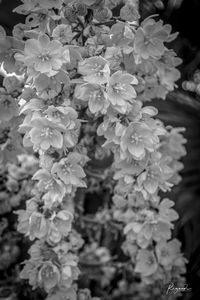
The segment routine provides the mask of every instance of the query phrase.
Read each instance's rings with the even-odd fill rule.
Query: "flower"
[[[107,83],[110,73],[109,65],[107,60],[100,56],[93,56],[95,57],[88,58],[78,63],[78,73],[82,74],[84,80],[90,83],[99,84],[103,84]]]
[[[61,91],[61,82],[55,77],[57,76],[48,77],[48,76],[44,74],[40,74],[35,78],[34,83],[35,87],[37,91],[37,95],[43,99],[51,99],[57,96]]]
[[[173,264],[173,261],[179,256],[180,252],[181,243],[176,239],[172,239],[171,241],[167,242],[160,242],[157,244],[155,249],[158,260],[159,263],[167,268],[167,269],[171,269]]]
[[[64,127],[65,129],[65,131],[74,129],[76,127],[77,123],[77,119],[78,115],[75,109],[71,107],[65,106],[58,106],[56,107],[52,105],[50,105],[45,111],[46,117],[49,121],[57,124]]]
[[[142,250],[144,249],[140,250],[139,251],[137,255],[136,260],[135,272],[141,273],[142,276],[149,276],[155,273],[158,267],[158,264],[155,256],[153,252],[154,251],[146,250]]]
[[[81,161],[81,156],[80,156],[76,153],[70,152],[72,153],[69,153],[67,158],[62,158],[58,163],[54,163],[52,170],[51,169],[52,174],[57,174],[60,180],[61,180],[68,186],[86,187],[85,182],[81,179],[86,176],[81,166],[79,165]]]
[[[33,212],[30,217],[29,220],[29,232],[28,232],[30,240],[32,241],[33,240],[36,238],[40,239],[46,236],[48,227],[47,224],[47,222],[45,218],[42,213],[37,212]]]
[[[127,2],[125,6],[122,7],[120,11],[120,16],[122,20],[123,18],[123,20],[131,22],[136,21],[138,20],[140,16],[137,9],[136,5]]]
[[[166,198],[164,199],[163,199],[159,205],[158,210],[159,208],[159,214],[160,220],[162,220],[169,223],[169,222],[176,221],[179,217],[176,211],[170,207],[174,206],[174,202]]]
[[[161,21],[156,22],[155,20],[148,18],[141,23],[141,27],[138,28],[135,35],[134,45],[134,49],[138,56],[144,59],[149,59],[147,58],[152,57],[156,59],[160,58],[164,53],[166,49],[164,45],[164,42],[168,42],[172,40],[176,37],[176,34],[172,35],[170,35],[171,30],[171,26],[169,25],[164,25],[163,27],[163,22]]]
[[[66,210],[60,210],[55,216],[53,219],[53,221],[55,225],[58,229],[60,233],[64,236],[68,236],[69,232],[70,232],[72,227],[73,215],[70,211]]]
[[[70,25],[66,24],[59,24],[61,25],[57,25],[54,29],[52,33],[52,37],[57,40],[57,39],[61,41],[61,42],[65,44],[66,43],[70,43],[73,38],[74,34],[72,31],[72,29]]]
[[[18,115],[18,106],[17,102],[12,96],[8,95],[1,94],[0,97],[0,120],[4,122],[6,121],[10,121],[13,117]]]
[[[88,105],[91,112],[95,114],[99,112],[103,114],[105,114],[109,105],[105,91],[101,85],[97,84],[93,84],[87,83],[88,84],[78,85],[76,86],[75,95],[75,97],[79,98],[84,101],[88,101]]]
[[[108,87],[107,94],[108,92],[108,99],[114,107],[116,105],[121,107],[126,106],[126,101],[129,101],[136,97],[136,93],[134,88],[130,85],[133,84],[137,84],[138,82],[135,76],[132,75],[127,73],[123,73],[122,71],[117,71],[110,77]]]
[[[148,167],[147,170],[138,176],[137,181],[140,187],[142,184],[143,186],[148,193],[153,194],[156,192],[159,186],[160,180],[162,183],[162,173],[160,168],[156,165],[152,165]]]
[[[121,141],[120,146],[122,151],[125,152],[126,150],[137,160],[143,159],[145,157],[146,151],[147,150],[151,152],[153,152],[155,148],[156,145],[159,141],[158,137],[152,133],[151,129],[144,123],[135,122],[131,122],[124,132],[121,138]]]
[[[59,131],[64,130],[57,125],[51,122],[46,119],[38,118],[39,119],[34,119],[30,125],[35,126],[30,130],[29,134],[31,142],[33,143],[35,148],[39,148],[43,150],[48,150],[51,146],[57,149],[61,149],[63,145],[63,137],[61,132]]]
[[[46,192],[45,199],[47,199],[47,198],[52,201],[50,202],[53,203],[57,201],[61,202],[66,192],[64,184],[58,179],[54,177],[53,176],[51,173],[44,169],[39,169],[34,175],[32,179],[35,180],[39,180],[39,182],[37,184],[38,188],[42,191]]]
[[[43,264],[38,273],[38,281],[40,285],[44,287],[45,291],[48,293],[59,283],[60,279],[60,272],[57,266],[52,263],[53,262],[48,261]]]
[[[63,64],[70,61],[69,52],[67,48],[62,46],[61,42],[54,40],[51,41],[49,37],[45,34],[41,34],[36,41],[36,39],[28,39],[25,43],[24,54],[15,54],[16,59],[23,62],[30,70],[32,69],[36,72],[43,73],[50,77],[58,73]]]

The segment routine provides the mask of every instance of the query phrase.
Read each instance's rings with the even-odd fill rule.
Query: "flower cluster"
[[[171,34],[171,26],[147,17],[139,26],[138,1],[88,0],[22,0],[23,4],[14,10],[27,16],[25,23],[16,25],[12,35],[23,43],[23,48],[15,48],[14,53],[16,74],[24,74],[23,86],[15,76],[5,79],[0,98],[0,116],[3,122],[11,122],[14,128],[19,126],[18,135],[23,137],[23,146],[34,152],[39,162],[39,168],[32,177],[34,182],[33,197],[26,201],[26,208],[18,211],[18,230],[33,242],[29,252],[30,256],[21,273],[21,278],[28,279],[33,288],[41,287],[47,292],[47,300],[95,300],[87,289],[79,290],[75,283],[80,273],[78,265],[78,250],[83,246],[83,240],[74,228],[74,222],[81,227],[81,222],[76,216],[74,197],[78,188],[86,188],[86,173],[83,168],[89,160],[88,155],[89,141],[83,137],[84,123],[93,123],[98,136],[103,142],[104,153],[113,154],[112,174],[116,182],[114,190],[109,218],[122,229],[124,241],[122,249],[131,262],[130,266],[132,279],[140,275],[141,285],[149,293],[149,286],[154,286],[163,280],[169,282],[173,277],[182,282],[186,261],[181,252],[181,244],[176,238],[172,239],[173,222],[179,217],[173,208],[173,202],[167,198],[161,199],[158,193],[168,191],[181,180],[178,172],[183,168],[179,160],[185,154],[184,141],[182,134],[183,129],[167,127],[155,117],[158,111],[153,107],[142,103],[155,97],[165,99],[167,93],[175,88],[175,83],[180,74],[176,67],[180,62],[173,51],[166,48],[166,44],[175,38],[177,34]],[[101,264],[111,259],[106,247],[95,247],[95,253]],[[3,147],[7,147],[7,126],[2,131]],[[119,21],[113,17],[113,10],[120,3]],[[15,99],[15,91],[20,91],[19,108]],[[19,112],[23,122],[12,122]],[[110,281],[113,275],[112,270],[106,280]]]

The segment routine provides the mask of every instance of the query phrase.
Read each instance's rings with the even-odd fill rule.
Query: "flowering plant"
[[[163,298],[159,286],[164,282],[169,282],[173,277],[182,284],[184,277],[186,260],[181,252],[181,243],[171,236],[178,215],[173,208],[174,203],[167,198],[162,199],[160,193],[169,191],[180,179],[178,172],[183,168],[179,160],[185,154],[183,129],[166,126],[156,117],[158,110],[146,103],[156,97],[165,99],[167,93],[176,87],[175,82],[180,75],[176,67],[180,62],[175,53],[165,45],[178,35],[171,33],[171,27],[149,17],[140,23],[140,18],[137,0],[112,1],[94,0],[33,0],[22,0],[23,4],[14,10],[26,16],[23,35],[19,33],[21,24],[16,25],[13,31],[13,39],[22,42],[15,49],[5,48],[5,53],[11,51],[10,57],[2,56],[3,66],[7,73],[1,89],[0,104],[1,127],[2,135],[8,126],[10,130],[1,146],[2,150],[1,161],[4,165],[13,157],[6,152],[12,151],[11,142],[16,140],[16,133],[19,137],[19,148],[16,142],[15,161],[19,149],[37,157],[38,168],[31,174],[33,181],[32,197],[26,201],[25,208],[18,210],[18,231],[30,239],[32,245],[29,251],[30,256],[21,272],[21,278],[28,279],[33,289],[42,288],[46,293],[47,300],[61,299],[66,300],[97,300],[103,295],[97,294],[93,297],[88,289],[81,288],[78,280],[84,272],[80,267],[87,261],[91,264],[94,259],[99,267],[101,288],[108,287],[112,279],[119,274],[119,268],[127,273],[131,279],[127,281],[127,288],[134,296],[133,281],[142,299],[146,299],[142,292],[144,288],[148,296]],[[86,186],[89,191],[100,190],[102,185],[109,193],[109,201],[98,211],[94,213],[94,220],[85,217],[81,194],[86,196]],[[98,235],[99,227],[104,225],[121,235],[123,241],[121,245],[122,253],[113,258],[111,252]],[[95,159],[108,160],[108,168],[98,173],[91,169]],[[123,290],[118,281],[118,286],[107,297],[123,296]],[[16,76],[10,76],[8,67],[12,55]],[[88,240],[81,237],[80,233],[83,228],[90,232]],[[118,18],[114,14],[114,8],[119,5],[121,9]],[[85,225],[94,221],[94,228]],[[3,33],[1,39],[8,40]],[[96,229],[96,235],[92,234],[92,229]],[[124,258],[120,262],[120,255]]]

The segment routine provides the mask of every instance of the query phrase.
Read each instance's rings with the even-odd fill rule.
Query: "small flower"
[[[74,129],[76,127],[77,123],[77,119],[78,115],[75,109],[71,107],[65,106],[58,106],[56,107],[52,105],[45,110],[46,117],[49,121],[57,124],[61,126],[61,127],[64,126],[65,130],[65,131]]]
[[[103,7],[105,6],[101,7],[100,7],[94,10],[94,19],[98,21],[99,22],[104,22],[109,20],[112,16],[112,11],[107,7]]]
[[[162,173],[160,168],[159,167],[159,166],[154,165],[147,167],[147,170],[138,176],[137,181],[140,187],[142,185],[148,193],[153,194],[156,192],[159,186],[160,180],[162,183]]]
[[[54,177],[53,176],[51,173],[44,169],[39,169],[34,175],[32,179],[36,180],[40,180],[39,181],[37,184],[38,188],[42,191],[46,192],[48,195],[45,196],[45,200],[48,196],[49,201],[51,198],[51,203],[53,203],[57,201],[61,202],[64,196],[66,191],[64,186],[62,182]]]
[[[45,119],[39,118],[41,119],[36,119],[31,123],[34,127],[30,130],[29,134],[31,142],[35,145],[33,146],[44,150],[48,150],[51,146],[57,149],[61,149],[63,145],[63,137],[61,132],[59,131],[64,129],[62,129],[46,119]]]
[[[48,100],[46,99],[51,99],[57,96],[61,91],[61,83],[59,80],[55,80],[57,79],[56,76],[48,77],[48,76],[44,74],[40,74],[35,78],[34,83],[35,87],[37,91],[37,95],[43,99]]]
[[[164,25],[163,27],[163,22],[161,21],[156,22],[155,20],[147,18],[147,19],[142,22],[140,27],[137,29],[134,42],[134,47],[135,51],[140,57],[144,59],[148,59],[149,57],[158,58],[159,58],[164,54],[165,50],[164,42],[168,42],[176,37],[176,35],[170,35],[171,30],[171,26],[169,25]]]
[[[59,162],[54,164],[51,171],[53,175],[54,174],[56,173],[57,175],[66,185],[73,186],[85,187],[85,182],[81,179],[85,177],[85,174],[81,166],[79,165],[81,160],[81,157],[75,153],[69,153],[67,158],[62,158]]]
[[[120,145],[121,149],[124,153],[124,151],[128,150],[131,155],[137,160],[143,159],[145,157],[146,151],[147,150],[151,152],[155,150],[154,149],[156,145],[159,141],[158,137],[152,133],[151,129],[144,123],[135,122],[133,122],[129,124],[129,125],[122,136]]]
[[[72,31],[72,29],[70,25],[66,24],[59,24],[61,25],[57,25],[54,29],[52,33],[52,37],[55,39],[57,39],[61,41],[61,42],[65,44],[66,43],[70,43],[73,38],[74,34]]]
[[[39,36],[37,40],[35,39],[28,39],[25,43],[24,54],[16,54],[15,57],[18,60],[23,62],[27,67],[31,69],[31,68],[37,72],[44,73],[49,77],[53,76],[58,73],[63,64],[70,61],[69,55],[69,51],[66,47],[65,49],[60,42],[56,40],[51,41],[47,35],[45,34]]]
[[[4,122],[6,121],[10,121],[13,117],[18,115],[18,106],[17,102],[14,98],[9,95],[0,94],[0,120]]]
[[[38,281],[40,285],[44,287],[45,291],[48,293],[59,283],[60,279],[60,272],[57,266],[52,263],[47,261],[43,264],[38,273]]]
[[[35,239],[36,238],[40,239],[46,236],[47,232],[47,228],[48,228],[46,219],[44,218],[43,214],[42,214],[38,212],[33,212],[30,217],[29,220],[29,237],[31,241]]]
[[[126,101],[130,101],[136,97],[136,93],[134,88],[133,88],[131,84],[137,84],[138,82],[135,76],[132,75],[127,73],[123,73],[122,71],[117,71],[111,76],[109,80],[108,91],[107,90],[109,100],[112,104],[113,106],[118,105],[118,106],[122,106],[126,105]]]
[[[174,206],[174,202],[166,198],[164,199],[163,199],[159,205],[159,214],[160,220],[162,220],[168,222],[176,221],[179,217],[176,211],[170,207]]]
[[[174,239],[168,242],[160,242],[157,244],[155,249],[158,260],[159,263],[164,266],[168,269],[171,269],[173,264],[173,261],[179,256],[180,252],[181,243],[176,239]]]
[[[134,21],[138,21],[138,20],[140,16],[138,12],[138,10],[136,6],[137,5],[135,5],[131,3],[126,3],[126,5],[122,7],[122,9],[120,11],[120,15],[121,19],[122,19],[126,21],[132,22]]]
[[[95,57],[88,58],[80,62],[79,63],[78,68],[78,72],[83,75],[84,80],[90,83],[99,84],[103,84],[107,83],[110,73],[109,64],[108,66],[108,61],[103,58],[104,57],[99,56],[95,56]]]
[[[155,256],[153,252],[154,251],[146,250],[142,250],[144,249],[140,250],[139,251],[137,255],[136,260],[135,272],[141,273],[142,276],[149,276],[155,273],[158,267],[158,264]]]
[[[84,84],[76,87],[75,93],[75,97],[79,98],[84,101],[88,101],[88,105],[91,112],[95,114],[99,112],[103,114],[105,114],[109,105],[109,103],[107,99],[107,96],[102,86],[97,84],[93,84],[87,83],[89,84]]]
[[[72,227],[73,215],[70,211],[66,210],[62,210],[58,212],[53,219],[53,221],[55,225],[58,229],[60,233],[64,236],[68,236],[69,232],[70,232]]]

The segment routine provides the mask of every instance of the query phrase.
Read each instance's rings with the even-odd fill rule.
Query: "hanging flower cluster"
[[[78,250],[83,246],[83,240],[72,225],[77,221],[75,217],[74,197],[78,188],[86,188],[84,167],[89,160],[82,136],[82,124],[92,120],[97,126],[97,135],[105,140],[103,146],[108,153],[113,153],[113,177],[116,183],[112,199],[113,203],[110,216],[114,221],[123,225],[124,242],[122,248],[125,254],[130,257],[134,267],[133,278],[139,275],[143,286],[155,285],[161,281],[170,282],[173,278],[182,283],[186,260],[181,253],[181,243],[176,239],[172,239],[173,222],[179,217],[173,208],[173,202],[166,198],[162,200],[159,193],[168,191],[181,180],[178,172],[183,168],[179,160],[185,153],[182,129],[167,127],[155,117],[158,113],[156,108],[142,104],[156,97],[165,99],[167,93],[175,88],[175,81],[181,76],[176,67],[180,62],[173,51],[166,48],[166,44],[177,36],[171,33],[171,26],[147,17],[139,26],[138,0],[115,1],[91,0],[22,0],[23,4],[14,10],[27,16],[25,23],[16,25],[13,31],[13,37],[24,44],[23,50],[14,53],[16,73],[24,73],[24,84],[20,99],[20,116],[25,118],[19,126],[19,132],[23,137],[23,145],[36,153],[39,158],[39,168],[31,178],[36,182],[32,198],[26,201],[26,208],[18,211],[18,231],[28,237],[33,243],[29,251],[30,259],[26,261],[20,278],[28,279],[33,288],[41,287],[46,291],[48,300],[99,300],[96,297],[92,298],[88,290],[79,290],[75,283],[80,273],[78,265]],[[4,121],[8,121],[16,115],[18,109],[12,96],[5,96],[3,91],[0,97],[0,112]],[[115,17],[114,8],[123,3],[119,17]],[[9,79],[4,83],[7,93],[12,93]],[[19,84],[12,79],[12,85]]]

